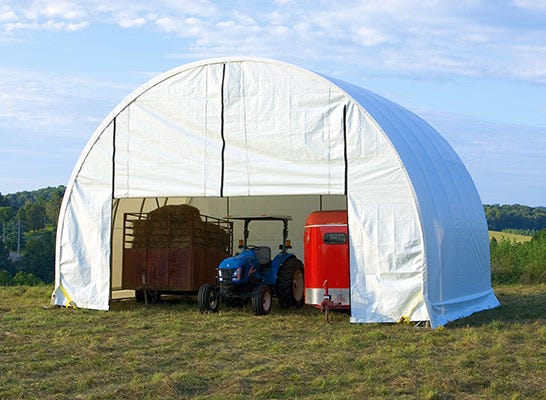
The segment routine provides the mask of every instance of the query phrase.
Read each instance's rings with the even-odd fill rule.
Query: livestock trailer
[[[134,289],[137,301],[157,302],[162,293],[180,294],[197,292],[202,284],[216,281],[216,268],[221,261],[232,254],[233,225],[231,221],[200,214],[197,208],[187,205],[161,207],[149,213],[124,213],[123,240],[122,289]]]
[[[350,305],[349,251],[348,228],[348,221],[347,210],[332,210],[330,211],[314,211],[306,219],[304,232],[305,298],[306,304],[322,308],[326,305],[329,308],[348,309]]]

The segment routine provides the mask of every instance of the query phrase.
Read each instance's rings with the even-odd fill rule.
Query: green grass
[[[327,324],[318,310],[311,308],[287,312],[275,306],[269,316],[254,317],[248,308],[222,308],[218,314],[200,314],[192,300],[178,300],[150,306],[138,305],[132,301],[114,302],[109,312],[48,307],[50,287],[0,287],[0,399],[250,399],[379,399],[390,398],[413,399],[546,399],[546,285],[530,286],[502,286],[495,288],[502,307],[478,313],[435,330],[408,325],[388,324],[350,324],[347,313],[334,313],[333,323]]]
[[[495,238],[497,241],[506,240],[516,242],[526,242],[531,240],[532,236],[517,234],[506,232],[493,231],[489,231],[489,239]]]

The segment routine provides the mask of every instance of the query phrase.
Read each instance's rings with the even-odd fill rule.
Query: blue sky
[[[470,171],[484,203],[546,205],[546,0],[455,1],[450,0],[290,1],[117,0],[108,2],[95,0],[0,0],[0,194],[67,184],[73,167],[87,141],[101,121],[125,96],[157,74],[182,64],[208,58],[228,56],[257,56],[278,59],[367,88],[396,102],[423,117],[449,141]]]

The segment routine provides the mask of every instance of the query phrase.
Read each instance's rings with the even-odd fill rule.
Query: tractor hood
[[[243,250],[240,254],[224,259],[219,265],[218,269],[235,269],[243,266],[247,263],[250,269],[250,267],[257,264],[257,257],[254,251],[250,250]]]

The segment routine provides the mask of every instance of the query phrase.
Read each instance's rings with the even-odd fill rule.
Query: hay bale
[[[147,248],[148,226],[148,220],[131,220],[132,230],[132,239],[131,237],[132,244],[132,248]]]
[[[184,204],[185,205],[169,205],[158,208],[149,213],[148,219],[155,221],[169,221],[176,224],[181,223],[187,223],[191,221],[201,221],[200,213],[198,209],[192,206]]]
[[[133,221],[133,248],[187,248],[192,243],[197,246],[218,249],[230,249],[229,227],[221,225],[217,222],[206,222],[202,220],[199,210],[195,207],[188,205],[168,205],[156,209],[149,213],[146,219]]]

